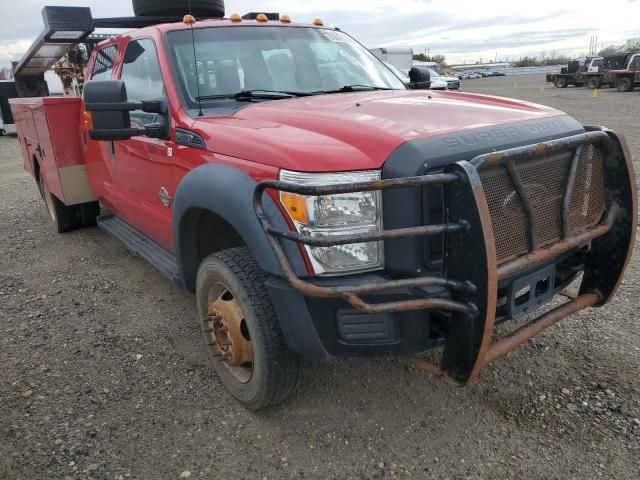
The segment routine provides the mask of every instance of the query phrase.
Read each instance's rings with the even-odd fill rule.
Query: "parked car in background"
[[[445,82],[447,90],[460,90],[460,79],[456,77],[450,76],[444,76],[432,68],[428,68],[431,75],[432,89],[434,89],[434,82]]]
[[[386,66],[402,80],[405,85],[410,86],[411,81],[408,75],[392,64],[388,62],[383,62]],[[430,84],[430,89],[435,90],[447,90],[447,82],[439,78],[432,78]],[[417,68],[422,68],[418,66]]]

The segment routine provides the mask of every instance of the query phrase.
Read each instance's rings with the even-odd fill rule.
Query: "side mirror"
[[[144,135],[154,138],[169,139],[168,108],[166,100],[159,100],[136,102],[128,102],[127,97],[126,86],[121,80],[107,80],[105,81],[88,81],[84,87],[84,96],[85,110],[92,113],[92,127],[89,131],[90,138],[94,140],[126,140],[135,136]],[[165,122],[149,125],[143,128],[131,128],[130,111],[140,110],[149,113],[158,113]]]
[[[413,66],[409,72],[409,77],[410,81],[409,88],[414,89],[429,89],[431,84],[430,79],[430,74],[429,69],[417,66]]]

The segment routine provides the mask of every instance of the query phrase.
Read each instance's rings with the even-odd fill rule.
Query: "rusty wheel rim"
[[[224,285],[216,282],[210,289],[208,294],[206,318],[204,320],[204,327],[210,347],[214,355],[235,378],[241,383],[247,383],[252,377],[254,359],[251,339],[244,313],[235,295]]]

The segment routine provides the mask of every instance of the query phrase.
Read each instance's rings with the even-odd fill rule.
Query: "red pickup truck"
[[[622,137],[604,128],[586,126],[560,111],[526,102],[468,93],[409,90],[388,68],[346,33],[323,25],[294,23],[287,17],[233,15],[228,18],[151,25],[101,42],[89,59],[83,98],[22,98],[11,101],[26,169],[33,175],[59,232],[97,224],[157,267],[174,282],[195,293],[199,320],[215,368],[223,384],[243,405],[256,410],[283,401],[293,390],[299,378],[301,357],[317,360],[349,356],[410,356],[436,348],[442,353],[436,366],[416,359],[417,366],[466,382],[476,379],[482,367],[566,316],[584,308],[602,306],[613,297],[631,255],[637,222],[636,184],[629,152]],[[529,321],[505,338],[492,339],[495,324],[526,316]],[[559,293],[579,281],[579,294],[561,304]]]

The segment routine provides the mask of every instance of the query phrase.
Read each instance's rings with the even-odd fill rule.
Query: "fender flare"
[[[199,267],[191,249],[196,243],[195,239],[196,231],[188,226],[189,213],[195,210],[205,210],[219,216],[235,229],[252,253],[258,264],[265,271],[275,275],[282,276],[281,268],[254,211],[252,202],[254,189],[257,184],[255,180],[243,172],[231,166],[220,164],[205,164],[190,171],[181,181],[176,192],[173,207],[173,236],[177,263],[182,283],[187,289],[193,291],[195,287],[195,275]],[[296,244],[289,241],[283,241],[283,247],[288,258],[297,274],[304,277],[308,275],[304,261]],[[288,228],[286,221],[271,197],[265,193],[263,200],[264,210],[272,224],[280,228]]]

